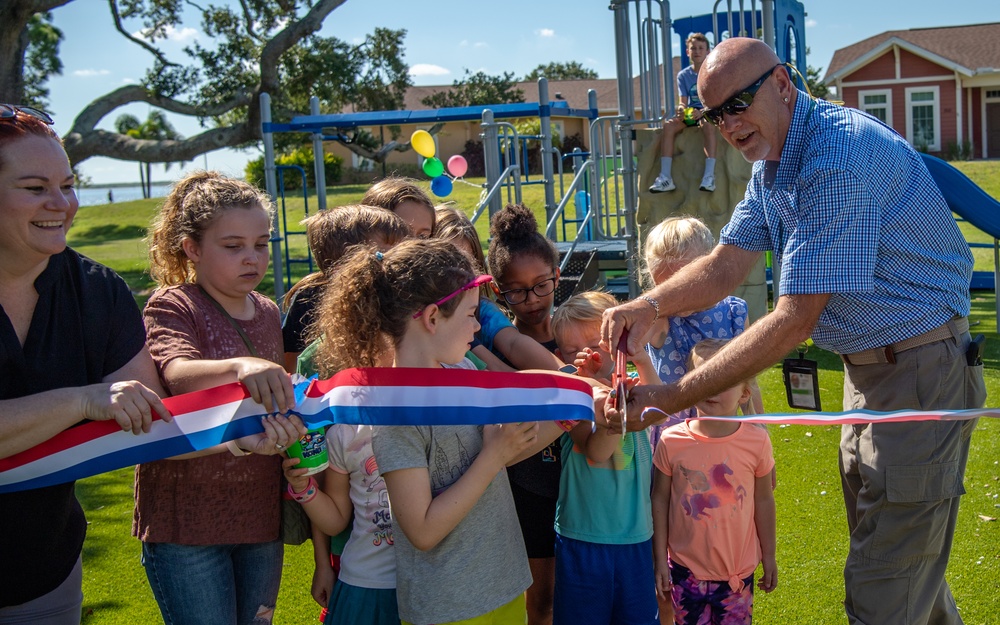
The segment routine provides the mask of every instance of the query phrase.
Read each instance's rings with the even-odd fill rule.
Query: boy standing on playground
[[[697,92],[698,73],[711,48],[707,39],[702,33],[693,33],[686,39],[686,52],[692,63],[677,74],[677,91],[680,103],[677,107],[675,116],[665,121],[661,139],[661,171],[649,189],[650,193],[660,193],[674,190],[676,187],[672,179],[671,171],[675,137],[689,126],[700,125],[704,139],[705,167],[699,190],[711,192],[715,190],[715,169],[717,136],[712,124],[702,123],[703,106]],[[685,113],[686,108],[692,108],[690,114]]]

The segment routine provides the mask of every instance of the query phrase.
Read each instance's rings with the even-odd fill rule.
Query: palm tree
[[[141,122],[134,116],[130,114],[123,114],[116,119],[115,124],[117,132],[137,139],[158,140],[179,140],[184,138],[175,129],[163,113],[159,111],[152,111],[145,122]],[[143,198],[151,198],[151,163],[139,163],[140,180]],[[166,163],[164,169],[168,171],[173,163]]]

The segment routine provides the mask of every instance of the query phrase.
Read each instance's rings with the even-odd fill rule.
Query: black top
[[[315,309],[319,304],[322,294],[322,286],[307,286],[300,289],[294,296],[282,324],[283,343],[285,352],[301,353],[307,345],[305,337],[306,328],[312,322]]]
[[[507,467],[508,477],[512,483],[537,495],[553,499],[558,498],[561,467],[560,437],[539,452],[513,465]],[[553,354],[557,346],[554,339],[540,344]]]
[[[111,270],[68,249],[51,257],[46,268],[34,282],[38,298],[23,349],[6,313],[0,306],[0,399],[12,399],[60,388],[82,386],[98,382],[128,363],[144,346],[145,334],[139,310],[125,282]],[[83,511],[74,494],[72,482],[33,490],[0,495],[0,607],[22,604],[52,591],[68,577],[81,553],[86,527]]]

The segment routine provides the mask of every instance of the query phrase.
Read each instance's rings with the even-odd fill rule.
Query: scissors
[[[628,378],[627,367],[627,345],[628,331],[623,331],[618,344],[616,359],[615,368],[612,374],[612,385],[615,390],[615,394],[611,405],[622,413],[622,433],[623,439],[626,433],[627,417],[628,390],[626,382]]]

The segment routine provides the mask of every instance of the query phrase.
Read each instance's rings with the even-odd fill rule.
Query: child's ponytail
[[[310,340],[322,339],[314,361],[321,376],[328,376],[345,368],[378,366],[385,354],[401,341],[415,313],[455,292],[475,279],[471,260],[449,242],[432,239],[410,239],[383,253],[373,246],[359,245],[348,252],[328,286],[311,333]],[[448,317],[457,309],[460,298],[453,298],[439,304],[441,311]]]
[[[537,222],[532,211],[523,204],[508,204],[492,218],[490,227],[491,239],[489,246],[488,259],[489,268],[495,279],[502,282],[506,279],[507,273],[518,257],[529,256],[534,257],[549,265],[554,272],[559,267],[559,253],[553,242],[539,232]]]
[[[382,253],[374,246],[362,244],[352,247],[341,261],[340,269],[326,289],[314,323],[310,328],[309,341],[321,338],[322,342],[316,354],[315,364],[321,376],[326,377],[343,369],[355,367],[374,367],[388,348],[381,327],[379,294],[384,288],[385,279]]]

